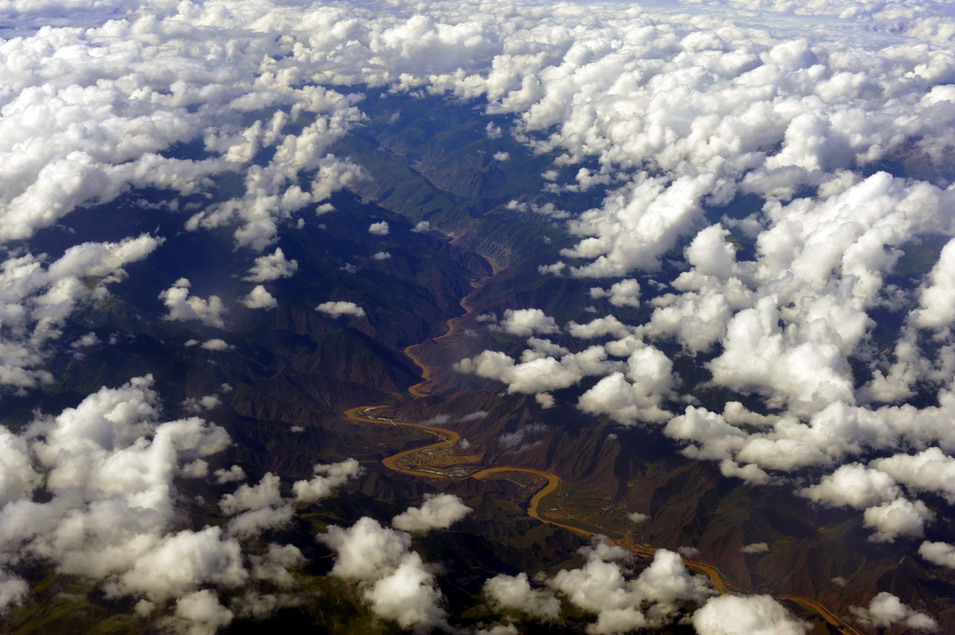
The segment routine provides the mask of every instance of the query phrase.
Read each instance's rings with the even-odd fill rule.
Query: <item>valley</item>
[[[610,539],[610,544],[621,546],[637,558],[651,560],[658,549],[652,545],[637,543],[628,535],[622,535],[598,526],[584,525],[557,514],[561,504],[560,491],[564,481],[558,476],[550,472],[513,465],[481,466],[482,454],[465,454],[457,447],[462,439],[461,435],[452,429],[405,421],[400,421],[380,413],[391,409],[390,404],[352,407],[344,411],[345,418],[352,422],[413,429],[426,432],[440,440],[434,443],[402,451],[381,459],[381,464],[388,469],[401,474],[427,479],[478,480],[501,477],[508,474],[524,474],[538,477],[542,482],[526,503],[526,514],[536,521],[568,531],[587,539],[604,534]],[[863,635],[863,633],[842,619],[817,600],[803,596],[784,594],[775,596],[777,600],[788,602],[810,612],[823,623],[842,635]],[[739,590],[719,569],[709,564],[684,557],[684,564],[689,568],[706,576],[718,595]],[[463,297],[459,303],[465,315],[447,320],[447,332],[428,341],[435,345],[454,336],[461,320],[470,316],[474,311],[468,300],[487,281],[499,273],[499,265],[493,263],[491,276],[472,282],[475,290]],[[421,370],[422,382],[409,386],[407,394],[416,399],[430,397],[429,383],[434,370],[413,353],[419,345],[409,345],[403,351]],[[542,513],[541,506],[545,500],[550,507]],[[548,498],[555,495],[556,500],[550,502]]]

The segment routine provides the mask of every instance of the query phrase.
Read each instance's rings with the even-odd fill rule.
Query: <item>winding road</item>
[[[473,478],[481,480],[505,473],[525,473],[545,479],[545,484],[528,501],[527,514],[539,522],[562,528],[589,539],[599,533],[541,516],[540,502],[562,486],[562,478],[549,472],[518,466],[500,466],[488,467],[460,476],[449,474],[446,467],[427,467],[422,470],[404,466],[427,465],[430,457],[438,451],[450,451],[461,439],[460,434],[449,429],[395,420],[386,417],[374,416],[374,412],[389,407],[386,405],[370,405],[351,408],[343,412],[346,418],[356,422],[411,428],[431,434],[440,439],[434,443],[402,451],[382,459],[382,464],[392,471],[415,477],[453,479]],[[814,613],[842,635],[865,635],[817,601],[809,597],[790,595],[776,595],[777,600],[792,602]],[[485,257],[492,269],[491,275],[472,281],[473,290],[460,300],[459,304],[465,311],[464,315],[448,319],[446,332],[430,341],[439,342],[456,334],[461,320],[472,314],[474,310],[469,301],[485,282],[499,273],[501,269],[494,260]],[[432,370],[414,351],[421,344],[412,344],[402,350],[420,368],[422,381],[408,388],[409,394],[416,398],[430,397]],[[728,580],[718,568],[698,561],[683,559],[686,566],[707,576],[715,589],[721,595],[727,592]],[[652,558],[658,548],[648,545],[627,543],[611,538],[611,543],[623,547],[638,557]],[[424,461],[415,462],[411,459],[417,455],[424,457]]]

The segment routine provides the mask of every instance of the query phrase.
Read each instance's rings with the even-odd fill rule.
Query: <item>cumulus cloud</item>
[[[466,506],[459,497],[449,494],[441,494],[433,496],[427,496],[423,504],[419,507],[412,507],[395,517],[392,521],[392,525],[397,529],[413,533],[418,532],[423,533],[438,528],[443,529],[460,520],[473,511],[470,507]]]
[[[198,414],[204,411],[213,409],[222,404],[222,399],[215,393],[198,397],[190,397],[183,401],[183,409],[192,414]]]
[[[217,469],[214,473],[214,475],[218,484],[223,484],[231,482],[246,480],[246,475],[243,469],[237,465],[233,465],[228,469]]]
[[[410,547],[410,535],[381,526],[376,520],[364,516],[348,529],[332,525],[324,534],[319,534],[317,539],[337,551],[336,561],[332,571],[333,575],[354,580],[368,580],[377,579],[384,572],[395,569]]]
[[[243,538],[260,535],[263,531],[276,529],[286,526],[292,519],[293,511],[289,502],[284,499],[280,491],[280,478],[272,473],[266,473],[258,484],[253,486],[244,483],[234,492],[223,496],[218,503],[222,512],[232,517],[228,525],[229,534]]]
[[[137,187],[175,193],[165,206],[190,214],[186,230],[229,228],[237,244],[261,251],[274,243],[280,229],[331,211],[328,196],[367,175],[330,151],[362,118],[359,85],[479,100],[494,121],[483,127],[488,138],[510,137],[554,163],[541,168],[550,187],[532,207],[567,227],[573,242],[543,273],[594,279],[592,298],[651,313],[646,324],[628,324],[609,317],[567,327],[575,338],[617,337],[603,346],[557,350],[531,345],[518,359],[490,350],[461,362],[459,369],[506,383],[509,392],[530,394],[552,406],[550,393],[595,378],[578,407],[623,423],[654,420],[694,458],[717,461],[723,474],[765,484],[782,472],[818,468],[804,494],[822,503],[864,508],[864,522],[884,538],[918,534],[929,517],[921,501],[900,498],[930,492],[953,497],[945,479],[954,447],[951,337],[953,249],[951,242],[906,287],[886,282],[921,239],[952,236],[950,165],[955,136],[952,118],[951,16],[932,3],[773,2],[754,0],[630,8],[566,5],[548,12],[506,3],[494,12],[446,5],[394,5],[386,12],[360,6],[276,6],[254,19],[237,3],[126,6],[100,0],[64,4],[15,2],[17,35],[0,42],[0,241],[25,240],[86,205],[105,203]],[[60,266],[17,245],[6,253],[0,290],[0,383],[16,391],[53,381],[45,362],[71,312],[83,302],[102,300],[127,263],[149,255],[159,238],[75,246]],[[668,363],[671,339],[712,376],[704,387],[730,393],[731,401],[722,414],[676,402],[680,379]],[[169,318],[223,328],[226,313],[219,297],[196,297],[183,280],[161,294]],[[521,337],[560,330],[550,317],[514,313],[536,310],[512,306],[501,327]],[[278,250],[256,259],[246,278],[257,285],[294,273],[294,262]],[[567,215],[546,196],[591,190],[590,210]],[[10,449],[10,497],[34,487],[17,451]],[[365,316],[355,304],[330,302],[317,309],[331,316]],[[268,309],[267,290],[263,292],[244,301]],[[235,188],[221,187],[225,175],[241,175]],[[202,148],[193,157],[178,149],[192,142]],[[621,609],[619,624],[638,618]],[[895,316],[880,323],[875,308]]]
[[[891,501],[899,497],[900,492],[895,480],[889,474],[854,463],[841,466],[834,473],[824,476],[820,483],[803,489],[800,494],[818,502],[833,506],[848,506],[857,509],[862,509]]]
[[[276,506],[282,504],[283,500],[279,490],[280,478],[272,473],[266,473],[258,484],[254,486],[243,484],[233,493],[227,494],[220,500],[219,505],[224,513],[233,515],[243,511],[257,510],[269,506]]]
[[[221,605],[217,597],[206,588],[187,595],[179,599],[176,604],[175,618],[169,622],[176,626],[177,630],[194,635],[212,635],[220,628],[229,625],[233,618],[233,613]]]
[[[375,613],[387,619],[394,620],[405,629],[434,627],[444,623],[446,614],[440,605],[444,598],[435,585],[434,575],[417,552],[410,551],[411,537],[407,533],[384,527],[371,518],[363,517],[352,526],[344,529],[333,525],[316,538],[336,551],[337,555],[331,574],[363,583],[363,595]]]
[[[955,239],[946,244],[941,253],[940,259],[930,273],[927,286],[922,289],[920,297],[920,306],[913,314],[915,322],[921,328],[938,328],[950,326],[955,316]]]
[[[262,248],[274,238],[276,225],[304,207],[325,200],[332,191],[361,174],[357,167],[337,160],[326,151],[361,116],[350,98],[315,86],[293,86],[273,69],[258,66],[269,53],[278,54],[281,44],[266,45],[259,28],[226,28],[213,37],[209,25],[243,24],[236,7],[223,7],[217,16],[184,5],[181,12],[146,6],[143,14],[128,11],[137,5],[110,6],[107,20],[92,6],[107,4],[95,2],[75,14],[83,28],[35,30],[5,43],[3,74],[4,132],[0,152],[11,169],[4,175],[0,214],[3,218],[1,240],[20,239],[54,223],[83,204],[109,202],[130,188],[154,187],[189,195],[210,187],[213,177],[235,169],[245,173],[244,194],[195,215],[189,224],[192,229],[237,222],[236,241]],[[204,137],[208,159],[170,157],[169,148]],[[317,119],[296,135],[282,129],[303,110]],[[257,108],[275,112],[250,124],[246,113]],[[263,147],[276,149],[267,165],[258,165]],[[212,52],[229,40],[236,55]],[[50,27],[48,5],[34,17]],[[198,48],[167,45],[174,42],[205,42]],[[30,23],[30,12],[17,9],[18,19]],[[123,80],[114,73],[118,63],[128,70]]]
[[[537,619],[548,621],[555,621],[560,615],[560,604],[558,599],[541,589],[535,589],[531,587],[527,574],[522,572],[515,576],[501,574],[487,580],[484,585],[484,592],[495,606],[504,609],[523,612]]]
[[[955,545],[943,542],[937,542],[925,541],[920,546],[918,552],[920,556],[932,563],[941,566],[955,569]]]
[[[216,351],[222,351],[227,350],[231,347],[229,344],[220,338],[212,338],[214,339],[207,340],[200,345],[200,349],[201,348],[205,350]]]
[[[602,537],[598,537],[591,546],[580,550],[587,560],[581,568],[561,570],[548,581],[548,586],[561,593],[577,608],[597,615],[597,621],[587,629],[592,633],[611,633],[665,625],[676,615],[680,606],[686,603],[702,604],[712,592],[704,578],[692,576],[686,569],[679,554],[663,549],[657,550],[650,565],[634,578],[629,575],[630,554],[622,549],[611,545]]]
[[[286,524],[292,516],[291,506],[281,495],[279,478],[269,472],[255,485],[244,484],[219,500],[219,509],[230,517],[226,531],[221,526],[196,526],[181,506],[186,495],[178,486],[180,478],[209,478],[208,460],[230,447],[231,439],[223,429],[195,417],[164,421],[160,416],[162,405],[149,375],[115,388],[104,387],[56,415],[37,414],[19,435],[4,429],[0,435],[4,472],[0,491],[0,612],[23,601],[28,588],[16,572],[40,563],[59,573],[88,579],[109,598],[132,598],[140,615],[159,615],[159,625],[182,632],[211,633],[232,622],[236,609],[244,617],[265,618],[280,607],[296,605],[296,598],[284,592],[260,597],[249,585],[258,579],[289,591],[297,585],[289,570],[304,565],[302,553],[292,545],[265,544],[260,554],[248,553],[249,543],[238,541]],[[235,465],[228,470],[217,470],[212,477],[220,484],[246,478],[242,469]],[[227,610],[219,598],[244,593],[249,605]],[[34,494],[45,490],[42,503]]]
[[[870,627],[883,628],[902,625],[912,629],[933,632],[937,630],[938,626],[934,619],[928,615],[917,611],[902,602],[899,598],[888,592],[881,592],[872,599],[867,607],[851,607],[852,614],[864,625]]]
[[[390,228],[388,222],[383,221],[372,223],[369,227],[368,232],[373,235],[378,236],[385,236],[389,234]]]
[[[626,372],[615,372],[605,377],[579,398],[578,407],[583,411],[595,414],[606,414],[619,423],[632,424],[638,421],[664,421],[671,415],[662,407],[663,401],[671,395],[675,380],[672,371],[672,363],[668,357],[653,346],[637,346],[628,358]]]
[[[917,500],[913,502],[901,497],[884,504],[866,509],[863,515],[863,525],[876,531],[869,539],[874,542],[891,542],[901,536],[916,538],[922,537],[924,530],[924,525],[932,520],[934,515],[922,501]]]
[[[355,303],[348,301],[327,301],[317,305],[316,310],[320,312],[335,318],[343,316],[351,316],[359,318],[365,317],[365,311]]]
[[[403,628],[407,629],[415,627],[433,627],[444,622],[446,614],[439,604],[443,597],[435,585],[433,574],[425,565],[418,553],[412,552],[405,555],[397,567],[389,574],[375,581],[364,593],[365,597],[370,603],[373,611],[384,618],[394,620]]]
[[[240,301],[246,307],[252,309],[273,309],[278,305],[277,300],[261,285],[256,285],[249,294]]]
[[[116,580],[106,583],[107,592],[115,595],[142,594],[154,602],[182,596],[190,592],[202,583],[211,583],[233,588],[243,585],[249,576],[243,565],[239,543],[233,539],[225,539],[219,527],[209,527],[197,532],[184,530],[161,539],[149,550],[141,553],[129,569],[121,573]]]
[[[770,551],[769,547],[767,543],[762,542],[760,543],[753,543],[745,545],[741,548],[741,552],[745,554],[753,554],[766,553]]]
[[[639,282],[634,279],[625,279],[611,285],[610,289],[606,290],[600,287],[592,287],[589,292],[591,298],[608,298],[611,305],[618,307],[638,307],[640,304],[640,299],[641,288]]]
[[[2,483],[0,563],[5,572],[0,588],[5,607],[22,599],[25,584],[9,571],[32,561],[43,561],[60,573],[91,578],[110,597],[130,596],[152,604],[185,597],[205,587],[239,588],[249,579],[240,544],[216,526],[187,530],[177,503],[180,494],[175,481],[180,476],[196,476],[195,467],[231,444],[225,430],[196,418],[162,421],[159,416],[161,405],[151,377],[137,378],[118,388],[105,387],[57,415],[40,415],[19,435],[3,432],[5,476]],[[35,501],[32,494],[42,487],[48,492],[43,503]],[[187,600],[182,618],[197,617]],[[236,509],[249,506],[236,502]]]
[[[219,328],[225,328],[223,317],[226,308],[219,296],[213,295],[206,299],[190,294],[191,282],[185,278],[180,278],[169,288],[158,295],[168,309],[164,319],[176,321],[184,321],[197,320],[208,326]]]
[[[630,333],[630,329],[615,317],[611,315],[600,318],[597,318],[586,324],[579,324],[572,322],[567,325],[568,332],[573,336],[582,339],[591,339],[603,337],[610,335],[616,338],[621,339],[625,337]]]
[[[588,211],[570,222],[569,228],[572,233],[586,237],[574,247],[561,252],[565,257],[592,260],[590,264],[571,269],[574,275],[585,277],[600,277],[623,276],[636,269],[655,271],[660,267],[660,258],[675,245],[678,238],[688,232],[701,213],[701,199],[713,185],[713,175],[706,174],[698,176],[683,176],[668,184],[665,180],[651,177],[641,180],[609,197],[602,208]]]
[[[53,343],[61,336],[61,327],[79,306],[105,300],[109,295],[107,286],[126,278],[125,266],[146,258],[163,243],[163,239],[144,234],[114,242],[86,242],[67,248],[62,256],[53,262],[44,254],[37,256],[27,253],[11,255],[0,266],[0,322],[3,326],[0,339],[0,385],[20,389],[33,388],[51,381],[53,376],[42,367]]]
[[[245,170],[245,194],[197,213],[190,218],[185,226],[187,230],[208,229],[238,224],[234,234],[237,246],[247,246],[259,251],[274,243],[280,223],[289,221],[301,211],[311,207],[318,215],[333,209],[319,204],[335,191],[364,177],[360,168],[327,152],[330,145],[345,134],[353,123],[361,118],[347,97],[313,86],[303,90],[316,93],[310,97],[323,104],[317,108],[321,115],[297,134],[290,133],[276,141],[278,135],[270,134],[259,122],[234,139],[224,138],[217,140],[227,159],[237,162],[245,162],[251,159],[258,144],[274,144],[275,152],[267,165],[250,164]],[[302,187],[305,175],[311,176],[311,182]],[[279,127],[287,119],[277,114]]]
[[[296,481],[293,485],[292,490],[296,501],[310,503],[329,497],[336,489],[348,481],[361,475],[364,471],[356,459],[351,458],[338,463],[330,464],[317,464],[313,466],[313,479]]]
[[[931,491],[939,493],[951,504],[955,503],[955,458],[948,456],[937,447],[932,447],[914,455],[899,454],[872,461],[872,466],[889,475],[897,481],[916,491]]]
[[[513,135],[537,151],[561,153],[544,177],[558,187],[566,167],[592,160],[577,184],[600,178],[606,187],[599,203],[565,223],[577,242],[561,253],[565,261],[542,267],[541,273],[634,281],[613,306],[651,306],[649,322],[633,325],[605,318],[566,327],[576,338],[627,337],[626,329],[651,346],[673,339],[713,375],[707,385],[738,394],[722,415],[694,409],[673,417],[668,408],[680,384],[670,369],[650,363],[639,382],[612,360],[601,364],[595,385],[578,399],[581,409],[628,423],[643,419],[667,423],[666,434],[685,443],[688,456],[718,461],[723,474],[762,484],[810,466],[826,471],[802,493],[823,503],[863,509],[867,525],[889,529],[880,536],[911,535],[928,519],[917,502],[899,498],[929,490],[950,497],[940,478],[912,474],[917,460],[891,457],[901,445],[950,453],[939,417],[948,410],[951,358],[949,294],[952,246],[948,244],[929,273],[910,290],[887,284],[907,250],[928,236],[950,236],[952,189],[943,168],[930,178],[877,171],[877,163],[915,156],[940,169],[954,144],[949,117],[939,106],[949,102],[950,60],[937,26],[951,21],[922,6],[895,20],[895,30],[919,39],[927,58],[893,38],[885,5],[863,11],[833,3],[731,2],[708,5],[715,13],[697,14],[687,28],[647,7],[626,17],[626,35],[610,20],[596,19],[586,42],[577,36],[558,53],[542,43],[536,54],[499,56],[488,70],[429,77],[431,84],[461,96],[487,98],[491,114],[514,114]],[[532,350],[515,359],[489,350],[459,364],[459,369],[504,382],[510,391],[542,395],[580,382],[558,355]],[[788,12],[864,20],[853,52],[824,26],[811,33],[795,28],[772,37],[736,20],[733,34],[722,29],[732,6],[750,9],[747,20],[773,20]],[[891,307],[904,325],[886,351],[876,353],[874,309]],[[938,396],[938,406],[907,404],[918,388]],[[915,331],[929,328],[938,345],[924,346]],[[605,283],[590,290],[592,299],[613,298]],[[871,451],[881,452],[885,463],[864,463]],[[649,299],[640,297],[641,287],[663,290]],[[603,348],[613,356],[626,346],[611,342]],[[749,211],[736,208],[745,196],[756,203]],[[515,202],[510,210],[532,209],[529,204]],[[883,51],[897,43],[890,63]],[[655,390],[639,390],[648,377]],[[918,78],[902,89],[902,77]]]
[[[496,379],[508,384],[508,391],[512,393],[543,393],[575,385],[585,376],[604,374],[611,367],[616,365],[607,361],[607,352],[601,346],[593,346],[579,353],[570,353],[562,355],[559,359],[529,348],[520,363],[503,353],[495,351],[485,351],[474,358],[466,358],[457,363],[455,367],[459,372],[472,373],[485,378]]]
[[[23,601],[27,596],[29,591],[29,587],[26,581],[20,578],[4,573],[0,582],[0,615],[4,614],[12,607],[21,605]]]
[[[701,635],[801,635],[809,631],[809,625],[796,618],[770,596],[764,595],[741,596],[737,595],[724,595],[708,599],[705,605],[693,614],[692,623],[697,632]]]
[[[504,318],[500,324],[500,328],[511,334],[525,337],[542,334],[550,334],[558,332],[559,328],[553,318],[546,315],[541,309],[523,309],[513,310],[509,309],[505,311]]]
[[[272,254],[263,256],[256,258],[253,267],[249,270],[248,274],[244,279],[251,282],[269,282],[280,278],[291,277],[298,269],[298,262],[295,260],[290,260],[286,258],[282,249],[277,247]],[[257,288],[261,288],[260,284]]]

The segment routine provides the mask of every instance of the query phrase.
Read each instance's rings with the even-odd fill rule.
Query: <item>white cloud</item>
[[[876,531],[869,539],[875,542],[892,542],[899,536],[918,538],[922,537],[925,524],[933,519],[934,515],[921,500],[913,502],[901,497],[889,502],[866,509],[863,515],[863,525]]]
[[[361,475],[365,471],[355,459],[351,458],[338,463],[330,464],[314,464],[313,469],[313,479],[296,481],[293,485],[292,491],[297,502],[314,502],[328,497],[339,487],[348,481]]]
[[[642,301],[636,272],[657,271],[650,287],[667,292],[642,302],[653,310],[648,323],[572,325],[579,337],[624,336],[627,328],[666,358],[662,341],[673,337],[688,356],[716,350],[709,388],[732,391],[746,409],[726,407],[721,416],[699,408],[669,416],[679,385],[671,367],[651,353],[637,366],[607,359],[629,343],[558,352],[531,345],[518,359],[490,351],[476,355],[458,368],[505,382],[510,393],[528,393],[550,406],[550,392],[596,378],[579,407],[623,421],[671,419],[664,430],[696,458],[719,461],[721,473],[767,483],[771,472],[816,467],[826,471],[806,491],[834,504],[868,507],[864,520],[884,537],[915,533],[927,518],[917,505],[876,491],[953,494],[944,477],[955,445],[952,389],[952,243],[913,290],[885,285],[907,248],[927,236],[951,237],[953,190],[946,182],[955,135],[952,119],[951,18],[941,5],[747,0],[628,8],[566,5],[549,12],[507,3],[492,11],[448,5],[392,5],[387,13],[359,6],[276,6],[253,17],[242,4],[127,5],[97,0],[61,4],[16,2],[15,34],[0,45],[0,241],[26,239],[85,205],[109,201],[137,187],[176,192],[201,201],[186,228],[230,227],[238,244],[261,250],[274,243],[281,225],[332,210],[328,196],[364,176],[360,168],[328,153],[332,145],[362,120],[360,96],[314,85],[385,87],[483,101],[495,121],[483,129],[491,139],[507,133],[537,154],[556,157],[544,174],[556,191],[607,186],[595,206],[568,222],[576,243],[545,273],[623,279],[605,292],[612,306],[634,307]],[[129,253],[109,242],[76,246],[55,263],[12,247],[0,280],[0,383],[16,391],[53,381],[45,363],[74,308],[106,298],[105,286],[122,275],[123,263],[145,258],[158,238],[127,239]],[[226,314],[218,298],[191,296],[187,286],[175,285],[162,295],[170,319],[197,320],[222,329]],[[19,435],[9,444],[9,475],[0,490],[14,498],[34,487]],[[873,308],[889,306],[905,325],[886,354],[876,350]],[[295,272],[278,248],[249,269],[249,281],[261,283]],[[222,201],[212,178],[227,172],[242,174],[241,195]],[[199,140],[209,159],[170,158],[175,144]],[[746,218],[737,218],[735,194],[763,198]],[[365,315],[351,303],[326,303],[329,315]],[[543,199],[534,207],[560,221],[561,211]],[[874,171],[880,165],[905,167],[904,178]],[[127,447],[96,441],[104,457]],[[884,458],[861,467],[872,449]],[[619,624],[638,618],[620,609]],[[267,309],[268,297],[245,299]]]
[[[781,401],[797,412],[810,414],[834,402],[854,403],[852,386],[848,373],[848,365],[834,344],[807,341],[790,343],[779,325],[779,312],[774,298],[762,298],[755,307],[737,313],[728,324],[726,337],[723,341],[724,353],[708,364],[716,383],[738,390],[753,390],[766,395],[775,393],[774,399]]]
[[[337,526],[330,526],[324,534],[319,534],[316,538],[338,552],[336,561],[332,571],[333,575],[354,580],[372,580],[377,579],[386,572],[395,569],[410,547],[411,539],[408,534],[383,527],[377,521],[364,516],[352,526],[344,529]]]
[[[554,621],[560,616],[560,604],[557,598],[540,589],[532,589],[527,574],[522,572],[515,576],[501,574],[487,580],[484,585],[484,593],[499,608],[524,612],[532,617],[546,621]]]
[[[106,286],[126,278],[125,266],[145,258],[163,243],[163,239],[143,234],[117,242],[85,242],[68,248],[59,259],[47,264],[45,255],[37,256],[27,253],[8,257],[0,266],[0,320],[4,327],[0,342],[0,384],[23,389],[50,382],[53,376],[41,367],[50,353],[46,346],[60,337],[62,325],[79,306],[102,301],[110,296]]]
[[[901,493],[893,477],[883,471],[868,468],[857,463],[842,465],[833,473],[823,477],[820,483],[801,490],[799,494],[831,506],[846,506],[861,509],[892,501],[899,497]]]
[[[573,269],[574,275],[585,277],[623,276],[635,269],[656,270],[660,267],[660,257],[673,247],[679,237],[689,231],[701,212],[700,200],[713,184],[713,175],[707,174],[695,177],[681,177],[669,184],[659,179],[648,178],[610,196],[602,208],[587,211],[568,225],[572,233],[586,237],[573,248],[564,250],[561,254],[569,258],[583,258],[594,262]]]
[[[408,629],[415,627],[434,627],[443,623],[446,614],[439,604],[443,596],[435,586],[434,577],[416,552],[411,552],[405,555],[397,567],[389,574],[375,581],[364,593],[364,597],[370,601],[372,610],[383,618],[395,620],[402,628]]]
[[[287,569],[298,568],[305,564],[306,560],[300,549],[292,545],[279,545],[271,543],[264,554],[249,556],[252,563],[251,575],[256,579],[269,581],[281,588],[291,588],[295,586],[295,580]]]
[[[635,307],[639,306],[639,299],[641,290],[638,281],[633,279],[625,279],[611,285],[609,292],[610,302],[613,306],[622,307]]]
[[[4,573],[0,579],[0,615],[6,614],[11,607],[21,605],[24,599],[28,596],[29,588],[28,584],[22,579]]]
[[[284,503],[279,489],[280,478],[272,473],[266,473],[258,484],[254,486],[243,484],[233,493],[224,495],[220,500],[219,505],[223,512],[230,515],[235,515],[243,511],[258,510],[270,506],[278,506]]]
[[[933,447],[914,455],[898,454],[890,457],[874,460],[870,465],[890,475],[899,482],[917,491],[932,491],[937,492],[944,496],[949,503],[955,503],[955,459],[945,454],[938,447]]]
[[[611,335],[618,339],[626,337],[630,333],[630,329],[615,317],[611,315],[600,318],[597,318],[586,324],[579,324],[572,322],[567,325],[567,330],[572,336],[583,339],[592,339]]]
[[[117,580],[106,585],[107,592],[121,595],[132,594],[143,594],[154,602],[182,596],[190,592],[204,582],[235,588],[245,583],[249,574],[243,567],[239,543],[233,539],[223,539],[219,527],[208,527],[198,532],[184,530],[161,539],[149,550],[138,555],[130,569],[120,574]]]
[[[925,541],[920,546],[918,551],[919,555],[930,562],[937,565],[955,569],[955,545],[943,542],[935,542]]]
[[[298,262],[295,260],[287,260],[282,249],[278,247],[272,254],[259,257],[255,259],[255,264],[250,269],[248,274],[244,279],[248,281],[261,283],[275,280],[280,278],[291,277],[298,269]]]
[[[579,398],[578,407],[583,411],[595,414],[606,414],[619,423],[632,424],[640,420],[649,421],[663,421],[672,415],[661,407],[664,400],[671,395],[674,379],[672,373],[672,362],[660,351],[653,346],[638,345],[628,358],[626,374],[615,372],[605,377]]]
[[[640,304],[640,299],[641,288],[638,281],[634,279],[625,279],[611,285],[609,291],[599,287],[594,287],[590,288],[589,293],[590,297],[595,299],[609,297],[611,305],[619,307],[638,307]]]
[[[192,215],[185,226],[187,230],[210,229],[238,223],[234,236],[238,246],[247,246],[260,251],[275,242],[279,224],[290,220],[309,205],[318,215],[331,210],[324,205],[318,205],[335,191],[365,177],[363,171],[357,166],[327,153],[328,147],[345,134],[353,123],[360,119],[360,114],[346,97],[313,85],[308,91],[319,93],[321,115],[297,134],[288,134],[275,143],[276,150],[267,166],[252,164],[245,169],[244,194]],[[248,159],[248,154],[230,155],[233,146],[227,150],[225,157],[240,161]],[[313,174],[311,182],[302,187],[302,174]]]
[[[473,511],[470,507],[466,506],[459,497],[449,494],[440,494],[432,496],[426,496],[424,503],[419,507],[412,507],[395,517],[392,521],[392,525],[397,529],[409,532],[427,532],[432,529],[447,528]]]
[[[937,623],[929,615],[916,611],[902,602],[899,598],[888,592],[881,592],[872,599],[867,607],[850,607],[853,613],[865,626],[881,628],[902,625],[912,629],[935,632],[938,628]]]
[[[216,393],[211,394],[198,397],[190,397],[183,401],[182,405],[184,409],[191,414],[198,414],[204,411],[211,410],[223,404],[221,399]]]
[[[246,475],[243,469],[237,465],[232,465],[228,470],[224,469],[219,469],[215,470],[214,474],[216,478],[216,483],[221,484],[244,480],[246,479]]]
[[[265,531],[281,529],[288,526],[292,519],[294,512],[290,504],[285,504],[278,506],[269,506],[242,512],[231,519],[227,526],[229,534],[243,540],[247,540],[260,535]]]
[[[422,221],[417,222],[411,231],[415,233],[421,233],[429,231],[431,228],[431,224],[427,221],[422,220]]]
[[[764,542],[759,543],[753,543],[745,545],[741,548],[741,552],[745,554],[751,554],[768,553],[770,550],[768,544]]]
[[[435,584],[434,575],[416,552],[410,551],[411,538],[409,534],[384,527],[371,518],[363,517],[347,530],[333,525],[316,538],[338,552],[331,574],[364,583],[363,597],[370,602],[373,611],[384,618],[394,620],[403,628],[427,628],[444,624],[445,612],[440,607],[443,597]]]
[[[635,578],[629,578],[628,572],[631,556],[621,548],[612,546],[602,537],[597,537],[591,546],[580,550],[587,559],[583,567],[558,571],[548,582],[549,586],[565,595],[570,603],[581,609],[597,615],[597,622],[587,629],[592,633],[611,633],[666,625],[678,611],[678,607],[685,602],[700,604],[712,593],[705,578],[690,576],[678,554],[664,549],[657,550],[650,565]]]
[[[217,351],[221,351],[230,349],[230,345],[226,342],[220,338],[213,338],[202,343],[199,347],[205,350]]]
[[[324,313],[334,318],[345,316],[351,316],[359,318],[365,317],[365,313],[363,309],[354,303],[349,301],[327,301],[320,304],[316,307],[317,311]]]
[[[233,618],[233,613],[220,604],[217,597],[206,588],[189,594],[177,600],[174,623],[178,630],[192,635],[212,635],[220,628],[229,625]]]
[[[532,335],[556,333],[560,330],[554,319],[539,309],[521,309],[515,310],[509,309],[505,311],[504,318],[500,325],[505,332],[515,335],[527,337]]]
[[[368,230],[370,234],[377,236],[385,236],[389,234],[390,228],[388,222],[384,221],[380,221],[371,224]]]
[[[215,295],[210,296],[208,300],[197,296],[192,296],[189,291],[191,284],[187,278],[180,278],[169,288],[158,295],[167,308],[166,320],[183,321],[197,320],[208,326],[224,328],[223,314],[225,313],[225,307],[221,299]]]
[[[799,620],[787,611],[783,606],[767,595],[742,596],[738,595],[723,595],[708,599],[705,605],[694,613],[692,619],[693,626],[700,635],[801,635],[809,631],[809,625]]]
[[[205,606],[212,607],[213,588],[238,589],[250,579],[239,542],[214,526],[197,529],[182,528],[187,522],[179,506],[178,477],[203,478],[208,470],[206,458],[223,451],[231,442],[224,430],[196,418],[161,422],[159,397],[152,389],[152,377],[141,377],[115,389],[105,387],[57,415],[39,415],[19,436],[5,431],[0,440],[5,447],[0,516],[0,567],[39,561],[61,574],[81,576],[92,581],[109,597],[138,597],[145,609],[207,589]],[[19,602],[27,586],[22,580],[3,572],[0,584],[0,608]],[[235,510],[257,506],[256,496],[236,496]],[[187,601],[183,613],[169,619],[188,618],[199,624],[200,611],[191,612]],[[35,502],[32,494],[41,487],[47,492],[44,502]]]
[[[250,293],[240,301],[246,308],[254,309],[273,309],[278,305],[277,300],[261,285],[256,285]]]
[[[454,366],[459,372],[472,373],[482,377],[494,379],[508,383],[508,393],[541,393],[576,385],[584,376],[604,374],[608,368],[620,365],[608,362],[605,350],[599,346],[593,346],[581,352],[564,354],[559,360],[532,349],[526,351],[522,363],[517,363],[505,354],[494,351],[485,351],[474,358],[465,358]]]

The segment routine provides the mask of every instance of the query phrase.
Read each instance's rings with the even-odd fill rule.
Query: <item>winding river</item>
[[[411,428],[429,433],[439,439],[434,443],[403,451],[384,458],[381,462],[387,468],[398,473],[421,478],[454,479],[472,478],[481,480],[505,473],[523,473],[539,477],[546,482],[529,500],[526,510],[528,515],[539,522],[562,528],[586,538],[596,536],[597,532],[561,522],[541,515],[540,502],[562,486],[562,478],[549,472],[520,466],[501,466],[487,467],[458,476],[449,473],[444,466],[429,466],[429,460],[437,453],[449,453],[461,439],[460,434],[450,429],[395,420],[373,414],[389,405],[370,405],[350,408],[344,412],[346,418],[354,422]],[[864,635],[816,600],[808,597],[792,595],[777,595],[775,599],[794,603],[816,614],[828,625],[843,635]],[[470,304],[471,297],[489,280],[502,270],[494,260],[487,258],[492,270],[490,275],[472,282],[473,290],[460,300],[459,305],[466,311],[464,315],[447,320],[447,332],[431,341],[439,342],[456,334],[461,320],[472,314],[475,308]],[[415,352],[420,343],[404,348],[404,354],[420,367],[422,381],[410,387],[407,392],[414,398],[430,397],[432,370]],[[728,581],[719,569],[712,565],[692,560],[683,559],[686,566],[707,576],[718,594],[727,593]],[[650,558],[658,548],[647,545],[626,543],[611,539],[611,543],[621,546],[640,558]]]

